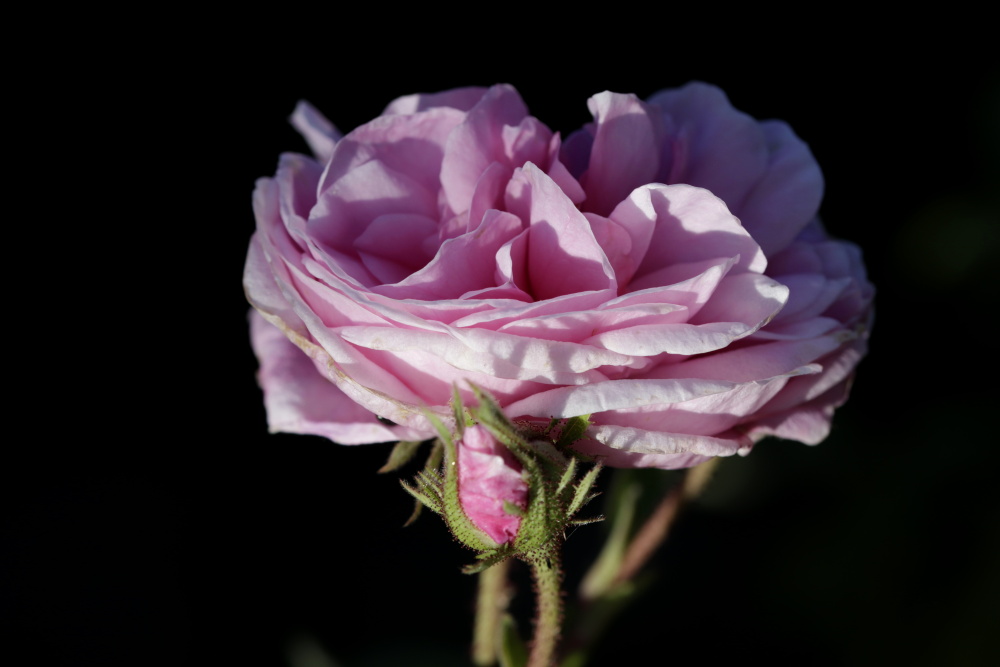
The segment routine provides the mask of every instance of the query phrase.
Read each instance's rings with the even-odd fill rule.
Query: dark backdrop
[[[134,55],[148,62],[141,79],[111,76],[115,103],[97,113],[115,168],[101,173],[102,187],[125,192],[117,209],[87,224],[110,224],[128,252],[98,255],[108,271],[90,321],[102,345],[79,358],[89,380],[71,391],[89,406],[85,418],[49,425],[68,435],[8,467],[2,543],[3,624],[54,664],[217,665],[323,667],[301,656],[320,650],[344,665],[461,665],[471,624],[473,580],[458,573],[471,555],[452,542],[435,516],[403,529],[411,504],[393,475],[377,475],[388,446],[342,447],[315,437],[268,435],[247,334],[240,274],[253,223],[249,200],[255,178],[273,174],[279,152],[307,150],[285,119],[299,98],[309,99],[345,132],[376,115],[396,95],[474,84],[513,83],[535,116],[564,135],[588,120],[586,97],[606,89],[642,96],[698,78],[722,86],[735,106],[759,118],[784,118],[810,145],[828,180],[822,214],[831,232],[861,245],[878,292],[875,330],[849,403],[838,412],[830,440],[817,447],[766,440],[746,459],[726,460],[704,499],[690,508],[653,564],[659,578],[613,627],[594,665],[664,664],[725,664],[750,658],[795,665],[986,665],[995,657],[1000,568],[993,330],[1000,113],[996,57],[971,45],[946,57],[915,40],[902,53],[856,33],[834,39],[700,40],[645,28],[639,37],[615,28],[582,40],[543,25],[502,44],[493,34],[429,39],[312,24],[303,17],[308,39],[292,36],[164,44]],[[601,527],[586,527],[568,541],[571,587],[599,543]],[[526,631],[530,596],[527,584],[515,601]],[[337,29],[362,40],[352,48]]]

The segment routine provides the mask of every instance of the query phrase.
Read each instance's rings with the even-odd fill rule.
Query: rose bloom
[[[719,88],[695,82],[642,100],[605,91],[587,101],[594,121],[564,140],[533,117],[513,87],[472,88],[398,98],[381,116],[343,136],[313,108],[302,102],[291,117],[317,157],[285,153],[274,178],[259,180],[253,197],[257,228],[250,245],[244,281],[253,313],[252,333],[271,431],[319,434],[346,445],[434,437],[423,408],[447,417],[453,383],[470,399],[467,381],[490,391],[511,418],[544,425],[551,419],[591,414],[592,426],[577,448],[614,466],[679,468],[713,457],[746,452],[766,434],[816,444],[828,434],[834,409],[845,401],[855,367],[866,351],[873,293],[856,246],[829,237],[816,217],[823,190],[822,175],[807,146],[781,121],[759,122],[733,108]]]

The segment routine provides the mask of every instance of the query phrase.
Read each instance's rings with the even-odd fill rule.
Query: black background
[[[997,58],[973,42],[945,56],[917,38],[902,51],[860,32],[827,39],[760,32],[742,41],[679,34],[679,27],[593,25],[585,38],[542,20],[506,35],[356,28],[303,16],[296,35],[282,32],[229,44],[226,30],[141,50],[120,49],[89,72],[111,89],[104,103],[83,95],[59,109],[91,112],[94,124],[79,123],[99,172],[93,199],[119,195],[81,224],[103,228],[118,245],[103,245],[85,303],[90,340],[59,384],[84,411],[51,410],[41,428],[59,435],[19,449],[4,470],[7,493],[0,545],[3,625],[49,664],[221,665],[324,667],[301,656],[320,649],[342,665],[463,665],[472,620],[473,580],[458,571],[472,556],[452,542],[435,516],[402,529],[411,505],[394,475],[377,475],[388,446],[342,447],[316,437],[268,435],[247,332],[240,274],[253,223],[249,200],[255,178],[273,174],[279,152],[307,150],[286,120],[298,98],[309,99],[344,132],[375,116],[397,95],[468,85],[515,84],[534,115],[565,135],[589,119],[586,98],[605,89],[646,95],[696,78],[721,86],[735,106],[759,118],[783,118],[809,143],[827,178],[822,215],[831,233],[860,244],[878,292],[875,330],[849,403],[838,412],[831,437],[819,447],[765,440],[748,458],[725,461],[708,493],[684,515],[654,565],[658,579],[613,627],[593,665],[727,663],[750,658],[795,665],[986,665],[998,657],[994,632],[1000,595],[994,326],[1000,147]],[[567,546],[570,590],[599,544],[602,528],[590,526],[572,535]],[[518,571],[522,589],[514,605],[527,631],[531,589]],[[128,57],[142,61],[141,78],[121,74]]]

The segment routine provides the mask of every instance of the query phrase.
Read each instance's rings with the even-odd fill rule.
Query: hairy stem
[[[556,650],[560,636],[563,608],[563,602],[561,592],[561,580],[562,576],[558,550],[554,550],[551,554],[533,559],[531,563],[537,598],[537,613],[535,621],[535,633],[531,648],[527,667],[551,667],[555,664]]]
[[[500,645],[501,622],[511,597],[511,590],[507,580],[511,560],[504,560],[488,568],[480,573],[472,650],[473,663],[478,667],[490,667],[496,664]]]

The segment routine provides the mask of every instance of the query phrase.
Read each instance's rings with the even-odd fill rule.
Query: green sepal
[[[393,448],[387,461],[377,472],[384,473],[393,471],[401,467],[412,460],[423,441],[399,441]]]
[[[444,447],[444,473],[443,482],[440,488],[442,498],[443,514],[454,536],[461,542],[474,550],[482,552],[494,550],[498,545],[484,533],[469,519],[461,505],[458,485],[457,446],[449,433],[440,439]]]
[[[602,463],[598,463],[592,467],[575,488],[574,496],[569,507],[569,514],[574,514],[598,494],[590,494],[590,490],[603,467]]]
[[[416,495],[404,482],[403,487],[415,497],[414,508],[410,516],[404,524],[404,528],[410,525],[418,519],[425,504],[438,514],[442,514],[443,510],[440,500],[441,495],[440,490],[442,479],[438,470],[443,456],[443,446],[439,440],[435,440],[422,471],[418,472],[417,476],[421,491],[421,496]]]
[[[419,489],[411,486],[404,481],[400,480],[402,487],[419,502],[440,515],[443,511],[443,506],[439,497],[436,496],[436,491],[431,487],[421,484]],[[411,519],[404,525],[408,525],[416,517],[411,515]]]
[[[528,655],[527,646],[518,633],[515,621],[510,614],[504,614],[501,624],[500,631],[499,663],[501,667],[523,667],[527,664]]]
[[[559,438],[556,444],[561,448],[566,448],[581,438],[585,433],[590,424],[589,415],[568,418],[561,430]]]
[[[489,551],[478,554],[477,558],[480,562],[473,563],[463,567],[462,571],[466,574],[475,574],[481,572],[486,569],[515,555],[514,551],[507,545],[502,545],[499,547]]]
[[[520,507],[512,503],[508,500],[503,500],[503,508],[506,513],[513,516],[524,517],[524,510]]]

